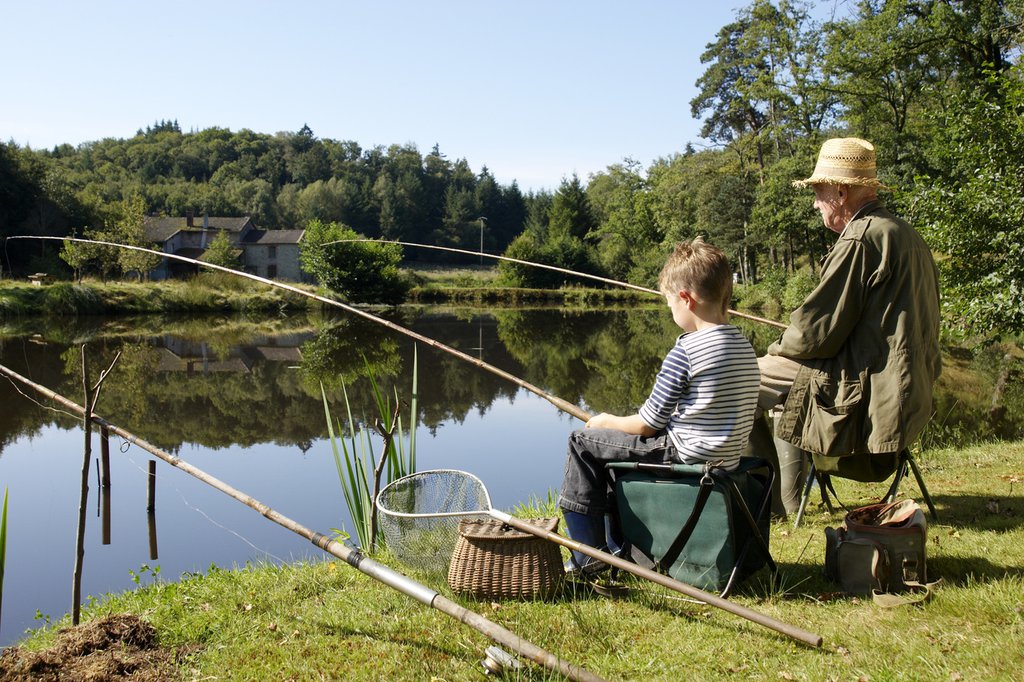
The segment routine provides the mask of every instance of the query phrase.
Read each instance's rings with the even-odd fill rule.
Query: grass
[[[8,280],[0,283],[0,319],[34,315],[144,314],[190,312],[276,312],[288,309],[301,310],[322,305],[297,294],[222,273],[204,273],[187,280],[169,280],[157,282],[134,282],[85,280],[81,283],[60,282],[40,287]]]
[[[925,605],[885,610],[864,599],[837,596],[821,575],[825,527],[842,521],[813,505],[799,530],[781,522],[772,525],[771,549],[785,576],[782,590],[769,587],[763,571],[747,581],[732,599],[759,612],[824,636],[824,647],[815,650],[721,610],[679,599],[677,594],[629,577],[632,595],[622,600],[569,591],[553,602],[480,602],[457,600],[543,648],[608,679],[881,680],[998,680],[1016,678],[1024,659],[1021,643],[1024,639],[1024,441],[931,451],[917,456],[942,519],[929,527],[928,562],[930,579],[943,578],[932,600]],[[177,582],[157,581],[147,587],[94,602],[84,609],[87,619],[112,612],[139,613],[156,626],[162,644],[191,652],[182,667],[182,679],[235,679],[460,680],[481,678],[480,659],[489,643],[483,636],[336,561],[283,566],[248,566],[236,571],[213,569],[205,576],[187,575]],[[837,481],[838,493],[847,505],[865,504],[886,487]],[[517,508],[517,516],[545,515],[551,512],[551,498],[531,501],[541,509]],[[409,574],[445,594],[450,594],[441,575]],[[527,663],[518,679],[553,679],[548,671]],[[26,643],[36,649],[52,639],[53,629],[33,633]],[[903,493],[921,499],[912,480],[903,485]]]

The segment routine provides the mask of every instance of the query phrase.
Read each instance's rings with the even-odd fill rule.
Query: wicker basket
[[[448,584],[454,591],[483,599],[546,599],[555,595],[565,575],[559,547],[554,543],[514,529],[494,519],[474,519],[459,522],[459,535],[448,571]],[[554,533],[558,525],[557,517],[527,520],[530,524]]]

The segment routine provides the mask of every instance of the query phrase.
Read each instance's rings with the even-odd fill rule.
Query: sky
[[[279,2],[220,0],[166,2],[5,0],[0,5],[0,140],[38,149],[112,138],[130,138],[137,130],[162,120],[176,120],[184,132],[216,127],[270,134],[309,126],[317,137],[354,141],[364,148],[412,143],[425,155],[436,145],[449,160],[466,159],[474,173],[485,167],[504,185],[515,180],[524,191],[553,190],[575,173],[585,182],[590,175],[629,158],[644,165],[683,150],[689,141],[700,147],[699,124],[690,114],[704,48],[748,1],[558,0],[351,0]]]

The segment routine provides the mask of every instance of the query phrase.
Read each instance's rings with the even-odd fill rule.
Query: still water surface
[[[342,316],[297,316],[264,320],[238,318],[25,320],[0,328],[0,363],[81,403],[81,345],[85,345],[92,377],[122,353],[103,389],[96,412],[315,531],[351,528],[327,434],[320,388],[323,384],[336,418],[344,413],[343,384],[357,420],[374,417],[366,364],[384,389],[408,400],[412,393],[414,341],[371,322]],[[184,573],[264,561],[320,560],[325,555],[306,541],[183,472],[158,460],[154,524],[146,514],[149,454],[114,437],[111,441],[110,543],[104,543],[97,462],[91,462],[82,595],[120,591],[153,580],[152,569],[159,566],[160,579],[173,580]],[[634,410],[645,397],[662,356],[678,334],[665,310],[656,306],[624,311],[398,309],[381,315],[497,366],[591,412]],[[0,485],[10,489],[7,556],[0,647],[14,643],[25,630],[70,612],[83,447],[80,422],[42,406],[0,378]],[[460,468],[482,478],[496,507],[505,509],[558,490],[567,434],[580,423],[536,396],[448,354],[421,345],[416,349],[418,368],[417,468]],[[1017,367],[1008,373],[1005,357],[994,355],[992,361],[951,358],[946,364],[953,386],[937,391],[937,439],[971,430],[1019,438],[1021,426],[1004,418],[1021,410],[1001,410],[1002,422],[990,423],[992,387],[1003,379],[999,401],[1014,406],[1020,397]],[[773,329],[743,328],[759,351],[775,336]],[[963,402],[969,384],[976,405]],[[99,451],[98,435],[93,440],[94,457]]]

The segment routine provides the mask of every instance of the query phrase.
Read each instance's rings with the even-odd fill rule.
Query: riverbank
[[[757,680],[990,680],[1014,678],[1024,660],[1020,646],[1024,631],[1024,506],[1024,440],[928,451],[917,456],[940,516],[938,524],[929,519],[928,580],[943,579],[929,603],[885,610],[869,600],[839,596],[822,576],[824,528],[842,520],[813,504],[799,530],[779,521],[771,529],[771,549],[784,574],[782,589],[771,588],[763,571],[746,583],[733,600],[761,613],[824,636],[823,648],[811,649],[724,611],[678,599],[676,594],[630,578],[631,595],[617,600],[569,590],[553,602],[478,602],[450,595],[443,576],[410,572],[411,576],[553,653],[610,680],[742,677]],[[489,642],[475,631],[336,561],[282,566],[247,566],[234,570],[212,569],[204,575],[187,574],[172,582],[142,574],[141,589],[88,602],[84,609],[84,622],[115,613],[133,614],[154,625],[158,644],[177,658],[180,679],[237,679],[461,680],[482,678],[480,661]],[[841,500],[851,506],[869,503],[885,486],[836,481]],[[22,645],[35,652],[51,644],[64,620],[29,636]],[[524,679],[551,679],[543,670],[525,662]],[[921,499],[915,483],[904,482],[903,494]]]
[[[57,282],[39,286],[8,281],[0,283],[0,318],[42,315],[120,315],[180,313],[271,312],[290,309],[299,310],[322,305],[302,295],[220,273],[205,273],[192,279],[155,282],[105,282],[86,280],[81,283]],[[312,292],[316,289],[305,285],[293,285]]]
[[[171,280],[156,282],[102,282],[90,279],[81,283],[59,282],[38,286],[25,283],[7,281],[0,283],[0,318],[72,315],[124,315],[170,313],[272,312],[321,308],[325,305],[300,294],[220,273],[205,273],[188,280]],[[627,289],[597,289],[582,287],[567,287],[555,290],[510,288],[487,284],[488,280],[466,277],[459,279],[417,279],[418,284],[410,289],[406,302],[417,304],[440,304],[510,306],[533,305],[558,305],[568,307],[602,304],[649,304],[657,300],[650,294]],[[330,296],[316,287],[288,282],[288,285],[323,296]]]

